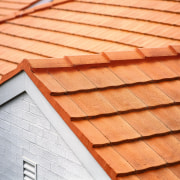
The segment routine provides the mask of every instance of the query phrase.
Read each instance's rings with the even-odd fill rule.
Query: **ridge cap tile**
[[[93,55],[89,55],[73,56],[65,56],[65,57],[73,66],[88,65],[104,64],[105,64],[109,63],[108,59],[103,56],[104,55],[99,54],[95,54]]]
[[[126,60],[124,61],[129,60],[135,60],[144,59],[144,57],[139,53],[135,50],[136,51],[125,51],[109,52],[103,52],[109,59],[111,61],[119,61]]]
[[[173,49],[169,47],[162,47],[160,48],[139,48],[139,49],[145,56],[146,57],[160,57],[173,56],[177,56],[177,52],[171,50]]]
[[[72,65],[64,58],[46,58],[44,59],[27,59],[27,60],[31,66],[31,68],[36,68],[34,69],[38,68],[40,69],[42,68],[47,69],[51,68],[72,67]]]
[[[172,48],[176,50],[175,51],[179,54],[180,54],[180,45],[171,45]]]

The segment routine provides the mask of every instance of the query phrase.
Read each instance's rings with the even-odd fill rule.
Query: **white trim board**
[[[94,158],[73,132],[72,131],[60,116],[42,94],[32,81],[25,72],[21,72],[0,86],[0,107],[5,103],[14,98],[18,95],[24,92],[26,92],[32,99],[40,109],[42,112],[51,123],[54,127],[59,135],[63,138],[67,145],[69,146],[76,156],[84,166],[94,179],[99,180],[101,179],[106,180],[110,180],[110,178]]]

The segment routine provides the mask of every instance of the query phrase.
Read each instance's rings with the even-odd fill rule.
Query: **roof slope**
[[[125,180],[134,180],[163,179],[178,180],[180,177],[180,105],[180,46],[170,46],[167,48],[156,48],[158,49],[145,48],[121,52],[105,52],[101,54],[94,55],[74,56],[68,56],[58,59],[50,59],[24,60],[18,67],[16,73],[24,69],[27,73],[55,109],[84,144],[112,179]],[[4,82],[8,78],[4,76]]]
[[[131,49],[135,47],[159,47],[171,44],[179,44],[180,40],[180,3],[172,1],[146,0],[123,0],[119,1],[115,0],[57,0],[57,1],[17,13],[0,22],[0,69],[4,69],[0,73],[1,76],[15,68],[17,64],[21,62],[23,58],[47,58],[51,57],[58,58],[67,54],[71,55],[90,54],[106,51],[117,51]]]
[[[0,3],[0,18],[3,18],[9,15],[13,15],[12,14],[17,12],[21,10],[27,9],[29,7],[33,4],[39,1],[40,0],[1,0]]]

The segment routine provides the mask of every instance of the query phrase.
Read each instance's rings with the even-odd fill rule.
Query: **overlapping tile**
[[[179,147],[180,140],[179,85],[180,81],[179,68],[179,55],[180,51],[179,40],[179,12],[174,2],[153,1],[147,0],[143,2],[139,0],[118,2],[113,0],[81,0],[55,4],[51,3],[41,9],[34,9],[30,11],[24,11],[23,17],[19,17],[0,24],[0,61],[9,65],[7,69],[0,68],[0,82],[3,82],[3,75],[9,73],[19,63],[24,59],[30,59],[24,61],[21,65],[44,95],[88,149],[112,179],[152,179],[162,179],[166,177],[173,180],[180,178],[179,172],[180,156]],[[167,47],[155,49],[155,47],[166,46],[170,44],[178,44]],[[87,54],[99,52],[103,53],[93,56]],[[73,55],[86,54],[85,56],[75,56]],[[159,6],[148,6],[153,3]],[[142,48],[134,50],[134,47]],[[123,53],[118,50],[125,50]]]
[[[178,175],[176,164],[178,165],[180,161],[180,144],[179,137],[180,127],[179,88],[180,76],[177,72],[177,68],[173,68],[179,61],[179,54],[171,47],[166,48],[152,49],[141,50],[140,48],[129,53],[134,56],[127,56],[125,51],[124,57],[128,59],[121,59],[122,52],[111,52],[111,56],[106,56],[106,52],[98,55],[84,56],[70,56],[59,59],[43,59],[36,63],[37,60],[27,60],[39,81],[45,86],[52,99],[56,101],[56,106],[62,115],[68,118],[68,122],[74,127],[73,130],[102,166],[112,179],[140,179],[153,177],[157,178],[164,172],[168,178],[176,180]],[[147,57],[146,52],[151,52],[151,56]],[[139,52],[140,56],[136,56],[136,51]],[[117,162],[112,162],[114,157]],[[48,66],[51,60],[52,64]],[[53,83],[54,79],[57,82]]]
[[[81,1],[57,1],[53,3],[49,3],[43,6],[23,11],[16,15],[11,16],[5,23],[1,23],[0,27],[1,45],[13,49],[17,49],[24,52],[32,53],[32,59],[34,54],[46,57],[60,57],[64,55],[76,55],[94,53],[105,51],[111,51],[128,50],[137,47],[157,47],[172,44],[179,44],[179,15],[177,5],[175,2],[156,2],[148,0],[143,3],[137,0],[133,3],[129,1],[116,2],[111,0],[105,1],[99,1],[83,0]],[[20,1],[20,6],[26,3],[30,3],[33,1]],[[124,57],[121,57],[119,60],[132,55],[124,52]],[[158,7],[151,6],[150,8],[149,4],[158,4]],[[107,53],[110,57],[112,53]],[[59,51],[55,50],[59,47]],[[34,46],[30,45],[33,42]],[[137,58],[135,57],[135,53],[132,57]],[[9,4],[13,2],[8,2]]]

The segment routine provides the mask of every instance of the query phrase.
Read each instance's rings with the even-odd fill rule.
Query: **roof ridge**
[[[31,14],[31,13],[46,9],[50,8],[55,5],[63,4],[71,1],[75,1],[73,0],[59,0],[55,2],[50,2],[43,4],[40,5],[29,9],[21,10],[10,15],[0,18],[0,24],[5,22],[9,20],[10,20],[26,15]]]
[[[83,68],[98,67],[104,67],[108,65],[114,65],[128,63],[126,64],[136,61],[140,62],[144,60],[154,60],[154,58],[158,57],[164,59],[173,57],[178,56],[180,55],[180,45],[169,45],[168,47],[150,48],[136,48],[133,50],[126,51],[106,52],[102,52],[98,54],[83,55],[69,56],[64,56],[64,58],[45,58],[39,59],[37,62],[37,59],[25,59],[25,61],[29,64],[31,71],[35,72],[44,70],[53,69],[65,69],[67,70]],[[19,68],[20,66],[22,71],[22,64],[24,64],[24,59],[18,66],[16,69],[3,76],[0,81],[0,85],[1,84],[19,72]]]
[[[150,48],[136,48],[133,50],[126,51],[106,52],[102,52],[98,54],[83,55],[69,56],[64,56],[64,58],[49,58],[41,59],[41,63],[36,63],[39,62],[35,59],[27,59],[31,65],[32,71],[36,71],[46,69],[52,69],[57,68],[55,69],[66,68],[66,69],[73,68],[80,68],[99,67],[103,67],[112,64],[131,63],[129,62],[148,60],[156,58],[156,57],[163,58],[178,56],[180,55],[180,45],[169,45],[168,47]],[[63,59],[66,63],[61,64],[59,61]],[[51,65],[49,65],[49,62],[51,62]]]

